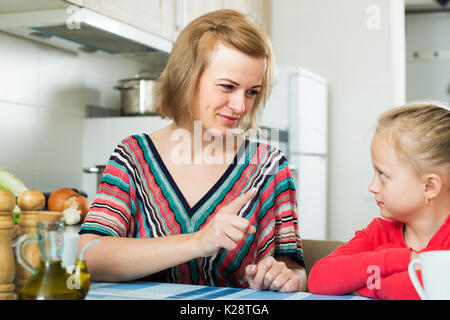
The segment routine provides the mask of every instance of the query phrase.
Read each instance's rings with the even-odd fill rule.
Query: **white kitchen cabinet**
[[[174,4],[173,0],[129,0],[125,1],[121,0],[84,0],[83,5],[84,7],[100,13],[104,15],[126,23],[130,25],[143,30],[160,36],[169,39],[173,39],[174,25]]]
[[[217,10],[222,8],[222,0],[175,0],[175,13],[176,19],[175,28],[175,32],[173,40],[175,40],[183,28],[196,18],[208,12]]]
[[[187,9],[186,13],[187,21],[188,23],[195,19],[196,18],[208,12],[214,11],[223,8],[223,1],[221,0],[186,0],[187,4],[186,9]]]
[[[223,0],[223,7],[237,10],[249,16],[256,22],[264,28],[266,32],[270,33],[270,10],[271,0]]]
[[[27,3],[23,2],[13,3],[0,6],[0,12],[11,11],[31,11],[54,8],[64,8],[66,2],[68,8],[71,4],[86,8],[106,16],[128,24],[139,29],[170,40],[175,41],[180,31],[194,19],[208,12],[225,8],[237,10],[253,18],[253,20],[259,24],[270,34],[270,20],[271,0],[129,0],[125,1],[121,0],[46,0],[43,5],[37,6],[32,2]]]
[[[69,3],[72,4],[76,5],[81,7],[84,6],[84,0],[64,0],[64,1]]]
[[[246,15],[250,16],[253,20],[259,24],[268,32],[270,32],[270,0],[175,0],[175,13],[176,19],[175,32],[173,40],[175,40],[181,30],[196,18],[208,12],[209,12],[221,9],[233,9],[241,12]]]
[[[130,0],[126,1],[118,0],[64,0],[68,3],[75,4],[97,12],[159,36],[175,41],[178,35],[183,28],[196,18],[208,12],[223,9],[234,9],[252,17],[254,21],[262,25],[266,32],[270,31],[270,0]]]

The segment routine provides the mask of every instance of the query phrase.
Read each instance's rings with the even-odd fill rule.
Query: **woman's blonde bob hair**
[[[264,106],[272,88],[273,74],[273,56],[270,41],[263,31],[252,22],[245,15],[233,10],[219,10],[200,16],[183,29],[175,42],[167,64],[158,81],[158,86],[155,93],[155,105],[157,113],[163,118],[172,119],[177,124],[187,120],[192,120],[192,114],[191,109],[199,79],[208,65],[210,55],[218,42],[235,49],[252,57],[266,59],[266,68],[260,92],[256,97],[254,104],[251,110],[239,125],[242,130],[254,129],[258,128],[257,122],[261,116]]]

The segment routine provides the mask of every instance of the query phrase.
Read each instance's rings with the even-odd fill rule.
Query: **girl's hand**
[[[247,279],[251,288],[263,290],[269,290],[281,292],[296,292],[300,290],[300,278],[296,275],[294,271],[287,267],[285,263],[281,261],[278,261],[272,257],[267,257],[262,260],[256,265],[248,265],[245,270]]]
[[[198,247],[201,251],[199,256],[204,257],[209,257],[216,253],[219,249],[223,248],[230,251],[235,249],[238,242],[242,240],[246,235],[254,233],[256,231],[254,226],[250,224],[248,220],[242,217],[238,216],[238,214],[244,205],[251,200],[256,193],[256,189],[251,189],[234,200],[226,206],[222,207],[211,221],[202,229],[194,234]]]

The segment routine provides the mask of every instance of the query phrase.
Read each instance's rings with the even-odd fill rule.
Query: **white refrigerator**
[[[303,239],[327,240],[327,193],[328,115],[328,92],[326,79],[304,68],[287,66],[278,68],[276,72],[274,88],[263,115],[262,126],[286,130],[288,138],[286,150],[281,149],[287,156],[294,179],[297,196],[300,234]]]

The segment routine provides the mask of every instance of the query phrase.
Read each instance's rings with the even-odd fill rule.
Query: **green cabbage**
[[[7,190],[11,192],[17,197],[20,193],[24,191],[29,190],[22,181],[10,173],[0,169],[0,190]],[[20,217],[20,208],[16,205],[12,213],[13,220],[15,224],[17,224]]]
[[[25,184],[12,174],[0,169],[0,190],[8,190],[13,193],[16,197],[22,192],[28,190],[29,190],[25,185]]]

